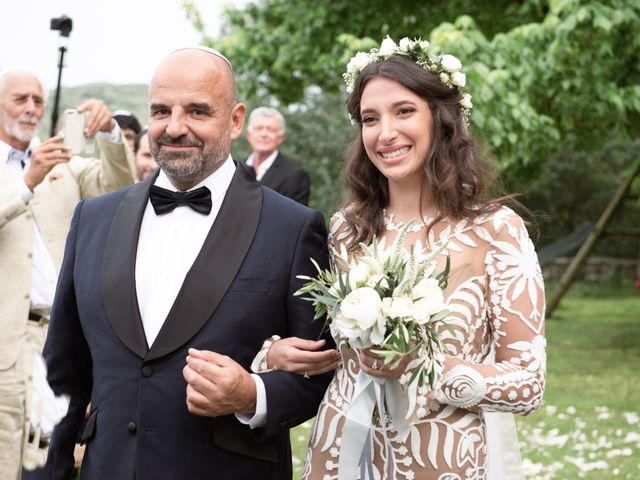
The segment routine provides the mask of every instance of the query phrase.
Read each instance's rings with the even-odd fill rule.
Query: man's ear
[[[244,125],[244,121],[246,113],[246,108],[245,104],[241,103],[236,103],[233,107],[231,113],[231,124],[230,135],[232,140],[235,140],[239,138],[242,132]]]

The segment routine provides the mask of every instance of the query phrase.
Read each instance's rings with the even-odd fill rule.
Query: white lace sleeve
[[[544,290],[541,272],[533,245],[522,220],[509,209],[503,209],[492,218],[493,227],[488,250],[484,259],[487,287],[485,320],[490,322],[495,352],[495,362],[488,364],[475,363],[451,356],[447,357],[441,388],[436,393],[436,399],[440,402],[467,409],[479,407],[491,411],[506,411],[526,415],[535,410],[541,402],[545,383],[546,365],[546,341],[544,335]]]
[[[262,373],[271,371],[276,369],[269,369],[267,362],[267,355],[272,344],[276,341],[281,339],[281,337],[277,335],[274,335],[264,341],[262,346],[260,350],[256,355],[253,360],[251,364],[251,371],[254,373]]]

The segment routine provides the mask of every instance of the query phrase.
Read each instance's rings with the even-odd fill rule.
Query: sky
[[[171,51],[180,47],[199,43],[200,36],[189,23],[179,0],[3,0],[0,24],[0,68],[11,67],[22,67],[39,75],[47,89],[54,89],[57,83],[59,48],[59,32],[50,30],[50,18],[66,15],[73,20],[73,29],[68,39],[62,75],[62,86],[68,87],[98,82],[105,82],[117,84],[148,83],[155,67]],[[225,4],[243,5],[247,0],[194,0],[195,5],[199,8],[208,36],[215,37],[219,33],[221,13]]]

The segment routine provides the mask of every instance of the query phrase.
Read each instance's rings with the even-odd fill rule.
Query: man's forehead
[[[43,96],[43,89],[38,79],[33,76],[25,74],[26,75],[12,75],[7,78],[5,82],[5,91],[13,96],[31,95],[38,96]]]

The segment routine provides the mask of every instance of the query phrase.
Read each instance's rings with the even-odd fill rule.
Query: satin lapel
[[[103,260],[101,281],[102,297],[106,312],[113,329],[122,342],[133,352],[143,359],[148,352],[148,348],[137,301],[135,282],[135,265],[139,233],[142,219],[147,204],[150,186],[155,180],[157,173],[150,176],[144,181],[133,186],[127,193],[118,207],[108,237]]]
[[[164,356],[184,344],[203,327],[215,311],[235,277],[253,241],[260,218],[262,206],[262,190],[260,184],[250,177],[245,168],[238,164],[233,178],[216,219],[193,265],[187,274],[185,280],[168,316],[150,350],[145,360],[151,360]]]

